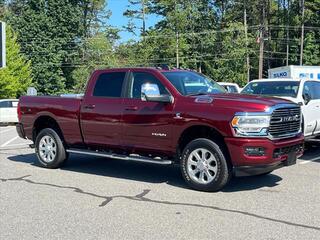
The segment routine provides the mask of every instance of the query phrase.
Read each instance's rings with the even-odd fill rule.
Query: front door
[[[91,92],[87,92],[81,107],[81,125],[85,143],[90,146],[100,146],[113,148],[113,147],[117,148],[121,143],[122,130],[121,121],[123,110],[123,103],[124,99],[122,95],[126,74],[126,72],[121,72],[113,71],[111,72],[101,72],[90,84],[89,89],[92,89]]]
[[[305,99],[307,98],[310,100],[302,106],[302,111],[304,119],[304,124],[305,128],[304,132],[305,136],[310,136],[320,132],[320,82],[311,81],[307,81],[304,85],[303,91],[303,95]]]
[[[127,97],[124,101],[124,111],[123,115],[124,133],[123,141],[124,145],[134,151],[144,150],[147,151],[152,150],[152,152],[173,149],[172,142],[172,133],[173,113],[174,103],[149,102],[144,99],[142,95],[142,85],[147,83],[152,84],[157,84],[160,92],[160,94],[170,94],[158,78],[156,78],[152,73],[146,72],[132,72],[129,80]]]
[[[320,134],[320,81],[314,81],[312,82],[313,84],[314,97],[313,101],[315,106],[315,114],[314,112],[317,122],[316,128],[314,134],[314,135],[319,134]]]

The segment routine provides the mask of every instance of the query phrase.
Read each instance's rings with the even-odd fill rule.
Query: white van
[[[302,110],[303,120],[303,126],[304,134],[307,140],[320,136],[320,81],[316,80],[296,79],[291,79],[277,78],[275,79],[268,79],[254,80],[247,84],[241,92],[243,94],[254,94],[266,96],[270,96],[279,97],[285,99],[290,100],[300,105]]]
[[[238,84],[234,83],[224,82],[218,82],[218,84],[226,89],[228,93],[240,93],[241,89]]]
[[[0,99],[0,124],[15,123],[19,122],[18,121],[17,111],[17,107],[19,100],[17,99]]]

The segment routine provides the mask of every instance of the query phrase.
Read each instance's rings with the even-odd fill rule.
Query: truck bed
[[[39,117],[44,116],[49,116],[57,120],[62,131],[64,135],[65,140],[67,144],[83,144],[79,121],[79,117],[80,109],[82,98],[78,97],[71,98],[71,97],[40,96],[22,96],[20,100],[21,117],[20,122],[23,122],[26,136],[31,140],[33,136],[32,133],[35,122]]]

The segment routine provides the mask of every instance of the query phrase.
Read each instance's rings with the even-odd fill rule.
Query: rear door
[[[141,93],[142,85],[146,83],[153,84],[157,84],[161,94],[170,94],[161,81],[151,72],[145,72],[133,71],[130,75],[128,82],[127,93],[127,97],[124,101],[125,106],[123,115],[124,131],[123,144],[133,150],[143,150],[155,152],[156,150],[162,151],[172,148],[172,130],[173,112],[174,104],[170,103],[148,102],[144,100]]]
[[[81,126],[85,144],[92,146],[101,146],[109,148],[118,148],[121,143],[121,138],[123,131],[121,124],[121,120],[123,111],[123,88],[125,84],[126,71],[106,71],[108,72],[97,71],[88,85],[87,91],[81,106]]]

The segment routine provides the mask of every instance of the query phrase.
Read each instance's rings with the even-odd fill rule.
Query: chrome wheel
[[[200,184],[207,184],[211,182],[216,178],[218,169],[217,162],[216,158],[213,153],[203,148],[198,148],[190,153],[187,163],[187,170],[190,177],[196,182]]]
[[[51,163],[55,158],[57,154],[57,145],[54,139],[50,136],[47,135],[42,137],[39,143],[39,153],[40,157],[43,161],[47,163]]]

